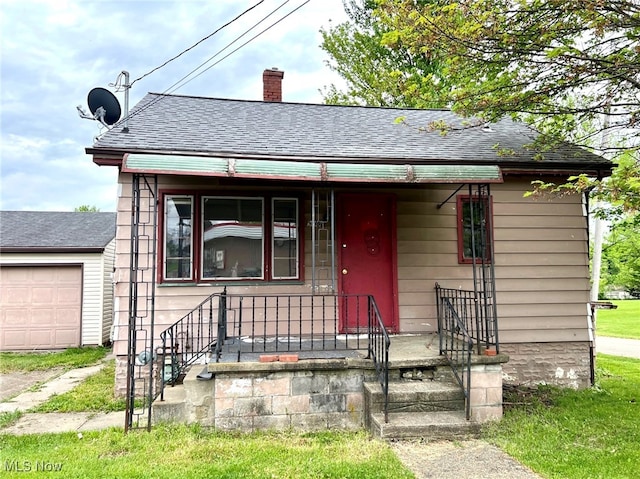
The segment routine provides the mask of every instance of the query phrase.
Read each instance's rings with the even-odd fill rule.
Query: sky
[[[322,103],[321,90],[333,83],[340,85],[341,81],[326,65],[327,55],[320,49],[321,37],[319,30],[347,20],[341,0],[312,0],[263,34],[178,89],[173,86],[185,76],[204,63],[202,71],[302,4],[306,0],[127,0],[2,0],[0,7],[0,210],[71,211],[82,205],[95,206],[101,211],[115,211],[117,192],[117,168],[96,166],[85,150],[104,129],[99,122],[80,118],[76,105],[88,112],[87,93],[98,86],[112,91],[124,109],[124,93],[111,86],[122,71],[129,71],[131,85],[129,103],[131,108],[148,92],[253,100],[262,100],[262,71],[275,67],[285,72],[283,82],[283,102]],[[193,45],[256,4],[256,8],[165,66],[143,76]],[[224,48],[284,3],[278,11],[220,54]]]

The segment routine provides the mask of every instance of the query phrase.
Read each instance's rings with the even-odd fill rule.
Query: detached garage
[[[86,212],[25,212],[9,211],[0,213],[0,350],[24,350],[57,349],[87,345],[102,345],[109,341],[113,315],[113,290],[112,275],[114,264],[116,213]]]

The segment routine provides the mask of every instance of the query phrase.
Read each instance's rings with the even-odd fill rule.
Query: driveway
[[[26,391],[32,388],[37,388],[39,384],[43,384],[64,373],[64,368],[55,368],[44,371],[36,371],[26,372],[22,371],[9,373],[0,373],[0,402],[5,401]]]
[[[609,337],[603,336],[597,336],[595,344],[596,348],[596,353],[601,353],[626,357],[640,359],[640,340]]]

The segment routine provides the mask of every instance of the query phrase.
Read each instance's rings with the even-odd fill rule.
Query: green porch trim
[[[131,173],[165,174],[268,179],[329,182],[423,183],[498,183],[503,181],[501,169],[496,165],[464,165],[460,164],[430,165],[375,163],[318,162],[264,159],[229,158],[201,156],[146,154],[126,154],[121,171]]]

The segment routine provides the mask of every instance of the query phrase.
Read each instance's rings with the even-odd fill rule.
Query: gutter
[[[0,253],[101,253],[105,251],[105,247],[44,247],[38,246],[32,247],[8,246],[6,247],[0,247]]]

